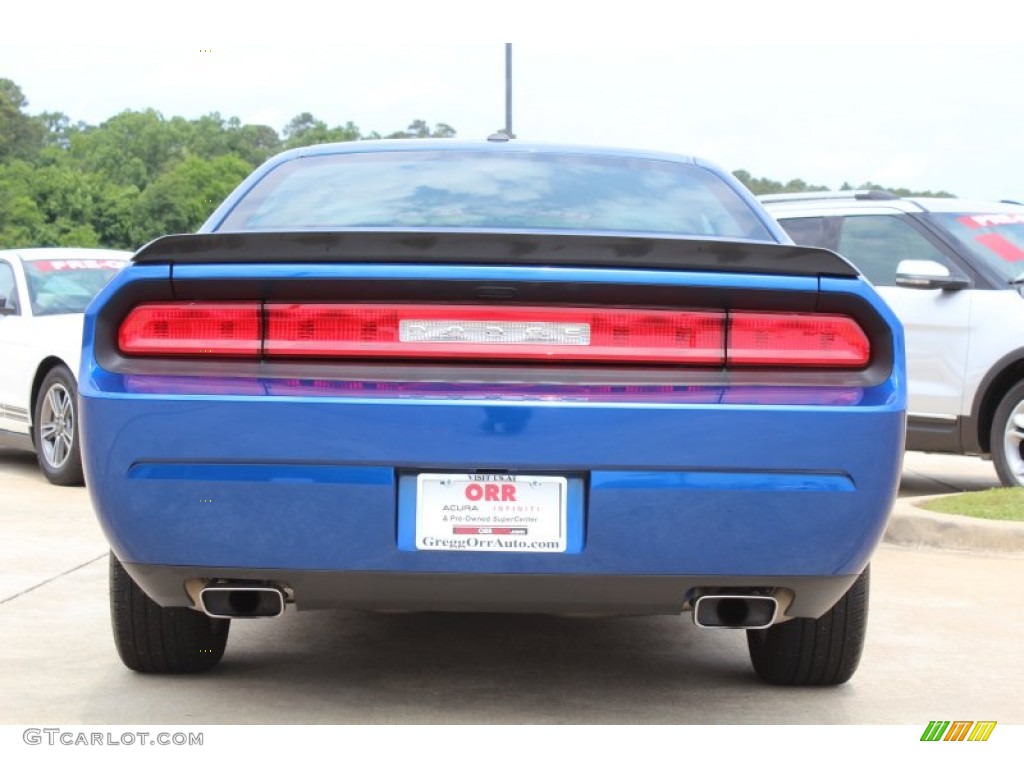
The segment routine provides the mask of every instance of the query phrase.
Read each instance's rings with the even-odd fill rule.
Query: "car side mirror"
[[[16,307],[12,306],[7,303],[7,298],[2,294],[0,294],[0,316],[13,315],[17,313]]]
[[[896,285],[902,287],[920,289],[960,290],[970,286],[970,281],[963,275],[953,275],[947,267],[937,262],[929,260],[903,260],[898,263],[895,281]]]

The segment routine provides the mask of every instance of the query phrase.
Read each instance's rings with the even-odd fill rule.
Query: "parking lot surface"
[[[866,655],[851,684],[824,690],[776,689],[758,682],[750,668],[742,632],[699,630],[687,616],[619,619],[577,619],[531,616],[360,613],[350,611],[288,612],[278,620],[234,621],[225,659],[212,673],[193,677],[142,676],[124,669],[114,652],[107,609],[106,544],[93,516],[87,491],[48,486],[27,454],[0,453],[0,510],[6,530],[0,542],[0,668],[5,694],[0,701],[1,724],[432,723],[734,723],[925,724],[939,716],[1024,724],[1024,700],[1018,687],[1024,672],[1019,646],[1024,626],[1018,586],[1024,582],[1024,558],[883,544],[873,562],[872,602]],[[996,484],[990,464],[970,459],[909,455],[904,478],[904,498]]]

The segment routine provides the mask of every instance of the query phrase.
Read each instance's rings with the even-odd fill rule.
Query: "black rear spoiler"
[[[340,262],[425,263],[471,265],[604,267],[770,274],[779,275],[854,277],[859,272],[835,252],[819,248],[759,242],[700,239],[666,236],[632,236],[554,233],[359,231],[343,232],[259,232],[170,235],[152,241],[134,255],[135,263],[201,264],[206,263],[307,263]]]

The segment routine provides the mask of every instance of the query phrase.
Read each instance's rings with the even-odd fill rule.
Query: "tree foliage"
[[[20,88],[11,80],[0,77],[0,162],[13,158],[29,158],[41,148],[44,139],[45,123],[38,119],[34,119],[23,111],[28,103]]]
[[[885,191],[900,197],[937,197],[952,198],[957,196],[947,191],[932,191],[928,190],[922,191],[914,191],[904,187],[887,187],[868,181],[858,185],[852,185],[845,181],[839,188],[840,191],[862,190],[880,190]]]
[[[147,241],[166,233],[187,232],[196,228],[212,211],[252,170],[251,166],[235,154],[224,154],[211,159],[190,155],[160,175],[139,194],[134,207],[139,228],[134,234],[140,241]]]
[[[386,138],[403,139],[455,137],[456,130],[444,122],[432,124],[415,118],[404,129],[382,135],[375,130],[365,133],[351,121],[331,127],[308,111],[295,116],[279,133],[268,125],[244,124],[236,117],[226,118],[216,112],[191,120],[178,116],[167,118],[154,109],[121,112],[96,126],[74,121],[62,112],[27,113],[28,101],[17,83],[0,77],[0,248],[42,246],[98,246],[133,249],[162,234],[194,231],[237,184],[268,157],[282,150],[314,144]],[[821,191],[829,189],[797,178],[784,183],[738,170],[735,176],[756,194]],[[899,195],[951,196],[948,192],[915,192],[899,188],[888,190]],[[869,182],[856,188],[883,188]]]
[[[388,135],[387,138],[397,139],[406,138],[449,138],[455,136],[455,131],[452,127],[445,123],[437,123],[432,130],[424,120],[418,119],[411,122],[409,126],[403,131],[399,131]]]
[[[752,192],[756,195],[787,193],[822,192],[832,191],[827,186],[810,184],[799,178],[795,178],[785,183],[764,177],[755,179],[748,171],[742,169],[733,172],[734,176]],[[839,187],[839,191],[866,190],[883,190],[900,197],[956,197],[947,191],[913,191],[907,188],[897,187],[886,187],[870,182],[855,186],[845,182]]]
[[[324,143],[352,141],[364,138],[357,127],[350,121],[343,126],[336,126],[330,129],[324,121],[317,120],[310,112],[304,112],[297,116],[284,128],[285,148],[292,148]]]
[[[798,178],[784,183],[766,178],[756,178],[743,169],[734,171],[734,175],[751,191],[756,195],[795,192],[829,191],[827,186],[812,185]]]
[[[297,115],[279,133],[268,125],[244,124],[236,117],[226,118],[216,112],[191,120],[178,116],[167,118],[155,109],[122,112],[97,125],[75,122],[62,112],[27,113],[28,100],[13,81],[0,78],[0,248],[51,246],[100,246],[133,250],[161,234],[195,231],[225,197],[258,165],[281,150],[313,144],[383,138],[376,130],[365,134],[351,121],[331,127],[308,112]],[[404,131],[389,133],[388,137],[454,137],[455,130],[443,122],[430,127],[424,120],[413,120]]]

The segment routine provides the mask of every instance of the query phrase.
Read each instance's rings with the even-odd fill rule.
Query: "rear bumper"
[[[298,610],[342,608],[394,611],[445,611],[538,613],[572,615],[672,615],[691,609],[696,596],[722,590],[778,596],[785,606],[786,617],[818,617],[824,613],[847,591],[858,575],[785,578],[776,577],[720,577],[710,580],[705,576],[631,576],[504,574],[403,573],[300,571],[157,566],[123,563],[132,577],[154,600],[165,606],[194,606],[183,585],[194,582],[223,581],[267,584],[281,587]]]
[[[87,483],[101,523],[117,556],[127,564],[182,568],[205,579],[222,570],[317,574],[329,582],[333,574],[407,574],[592,577],[676,577],[672,605],[695,583],[721,585],[734,577],[761,584],[766,577],[854,576],[862,571],[882,534],[897,487],[903,440],[903,412],[888,404],[884,388],[863,391],[857,404],[834,406],[727,405],[707,403],[502,402],[220,395],[184,395],[86,391],[81,401]],[[569,476],[580,489],[574,504],[581,531],[578,551],[566,553],[427,551],[401,545],[400,518],[410,502],[404,480],[422,471],[472,472],[490,470]],[[552,588],[551,608],[562,601],[575,610],[574,589]],[[506,581],[484,601],[500,605]],[[325,604],[326,586],[311,603]],[[335,604],[351,604],[340,589]],[[661,596],[640,601],[665,606]]]

